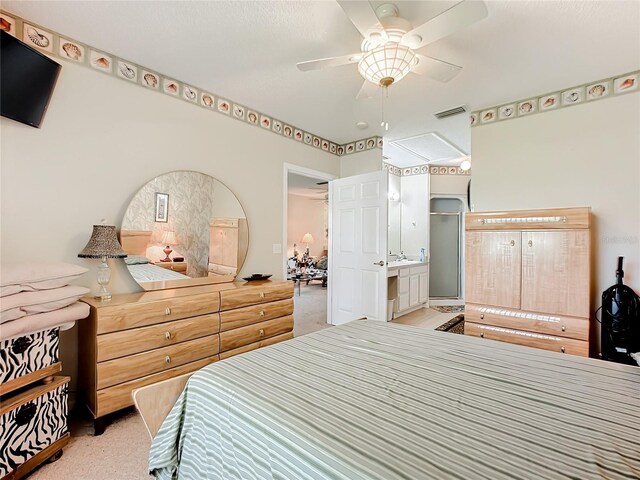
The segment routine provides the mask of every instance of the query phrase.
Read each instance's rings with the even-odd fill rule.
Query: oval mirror
[[[248,227],[245,213],[238,199],[223,183],[208,175],[193,171],[175,171],[158,176],[147,183],[133,197],[125,213],[120,234],[121,243],[128,256],[125,261],[132,276],[145,291],[233,281],[243,265],[248,248]]]

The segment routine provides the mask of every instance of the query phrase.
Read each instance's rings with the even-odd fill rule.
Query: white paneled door
[[[329,323],[336,325],[362,318],[386,321],[387,297],[387,271],[386,264],[387,256],[388,190],[388,175],[384,170],[331,181],[329,189],[331,206],[329,231],[330,239],[329,288]]]

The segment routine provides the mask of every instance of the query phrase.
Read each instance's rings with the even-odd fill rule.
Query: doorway
[[[463,215],[466,210],[464,200],[459,197],[432,197],[430,201],[430,244],[429,295],[431,304],[445,304],[450,305],[463,304]]]
[[[332,175],[285,163],[284,172],[283,247],[283,277],[294,283],[294,335],[299,336],[328,327],[327,320],[327,289],[329,200],[328,195],[328,182],[336,177]]]

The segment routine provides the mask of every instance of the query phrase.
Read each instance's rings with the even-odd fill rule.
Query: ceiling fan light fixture
[[[375,84],[383,86],[387,86],[392,83],[396,83],[409,73],[417,61],[415,53],[409,47],[391,42],[365,53],[358,63],[358,71],[365,79]]]

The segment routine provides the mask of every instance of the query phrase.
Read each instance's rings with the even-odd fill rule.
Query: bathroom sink
[[[417,260],[411,260],[405,259],[407,260],[397,260],[388,262],[388,268],[397,268],[399,267],[424,263]]]

